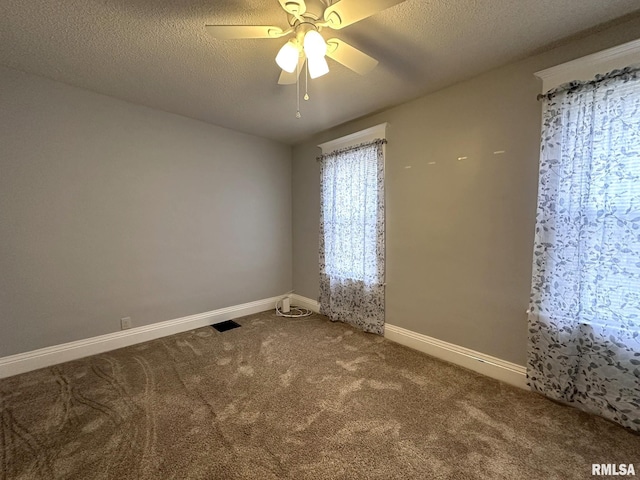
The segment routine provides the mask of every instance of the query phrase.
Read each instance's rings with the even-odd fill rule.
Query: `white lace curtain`
[[[320,157],[321,175],[320,251],[319,255],[320,277],[320,311],[334,321],[347,322],[368,332],[384,334],[384,155],[383,150],[384,140],[378,140],[371,143],[333,152]]]
[[[529,324],[528,378],[532,388],[560,401],[570,403],[618,422],[634,430],[640,430],[640,76],[638,70],[624,69],[586,83],[574,83],[544,96],[543,123],[537,217]]]

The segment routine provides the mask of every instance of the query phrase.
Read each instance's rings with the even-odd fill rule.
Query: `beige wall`
[[[119,319],[129,315],[138,326],[279,295],[291,289],[291,148],[282,144],[138,106],[0,66],[0,357],[120,330]]]
[[[535,221],[541,107],[535,98],[541,87],[533,72],[637,38],[640,27],[639,19],[627,23],[483,75],[402,105],[324,132],[293,149],[293,278],[296,293],[314,299],[318,294],[318,256],[319,170],[315,157],[320,153],[317,144],[384,122],[389,122],[386,162],[387,238],[387,264],[386,319],[388,323],[520,364],[526,363],[526,313],[529,296],[533,236]]]

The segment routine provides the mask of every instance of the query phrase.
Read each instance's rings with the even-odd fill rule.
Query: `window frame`
[[[386,130],[389,125],[390,124],[385,122],[357,132],[317,145],[322,150],[322,154],[326,154],[341,149],[350,147],[377,139],[386,139]],[[386,155],[386,152],[385,147],[383,147],[383,151]]]
[[[618,69],[629,67],[640,67],[640,39],[623,44],[552,67],[533,73],[536,77],[542,80],[542,94],[562,85],[575,81],[590,81],[598,75],[602,75]],[[583,213],[588,216],[596,214],[597,209],[587,208]],[[587,325],[604,326],[598,323],[582,320],[582,324]],[[620,328],[608,324],[606,328]]]
[[[572,81],[589,81],[599,74],[604,74],[614,70],[632,66],[640,66],[640,38],[633,41],[592,54],[533,73],[542,80],[542,93]]]
[[[389,123],[385,122],[354,133],[326,142],[317,145],[321,150],[324,155],[339,150],[352,147],[364,143],[371,142],[378,139],[386,140],[387,127],[389,126]],[[386,143],[382,145],[383,159],[383,168],[386,170]],[[384,234],[386,238],[386,207],[385,210],[385,217],[384,221],[385,229]],[[385,246],[384,258],[386,264],[386,241]],[[386,187],[384,201],[386,206]],[[383,279],[383,285],[387,285],[385,279]],[[386,171],[382,174],[386,177]]]

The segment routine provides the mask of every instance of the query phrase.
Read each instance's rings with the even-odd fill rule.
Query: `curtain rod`
[[[567,92],[571,93],[580,90],[586,86],[595,85],[603,81],[614,78],[627,76],[630,79],[637,78],[640,71],[640,66],[629,66],[622,69],[617,69],[605,74],[597,74],[594,79],[586,81],[575,81],[569,82],[552,89],[545,93],[537,96],[538,101],[546,99],[549,100],[559,93]]]
[[[387,139],[376,139],[371,141],[370,141],[336,150],[321,155],[315,158],[317,161],[321,161],[330,156],[360,149],[374,145],[380,145],[387,144]]]

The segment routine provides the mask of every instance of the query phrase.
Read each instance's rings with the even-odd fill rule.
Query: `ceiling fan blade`
[[[295,84],[299,76],[303,69],[306,58],[302,55],[299,60],[297,69],[290,73],[283,70],[280,75],[278,82],[278,84],[283,85],[288,85]]]
[[[266,38],[278,38],[286,35],[289,31],[283,31],[281,28],[273,26],[259,26],[237,25],[206,25],[207,32],[215,38],[224,40],[229,39],[243,39]]]
[[[327,56],[347,67],[360,75],[364,75],[368,73],[377,66],[378,61],[361,51],[337,38],[327,39]]]
[[[282,7],[286,12],[296,17],[302,16],[306,11],[306,5],[304,0],[279,0]]]
[[[327,8],[324,13],[324,18],[330,28],[336,29],[340,29],[370,16],[378,12],[405,1],[406,0],[340,0]]]

